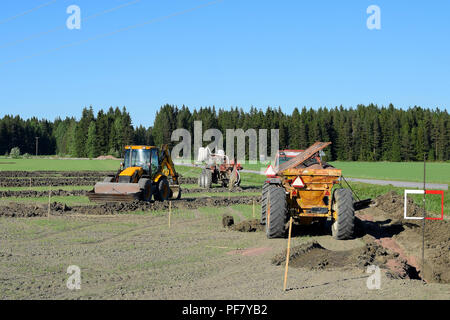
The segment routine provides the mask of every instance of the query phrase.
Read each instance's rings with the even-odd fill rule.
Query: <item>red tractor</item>
[[[241,182],[241,179],[239,171],[243,168],[236,160],[232,161],[226,156],[223,150],[219,150],[217,153],[213,153],[207,148],[200,148],[199,151],[198,161],[204,163],[204,166],[201,174],[198,179],[198,185],[203,188],[211,188],[212,184],[220,184],[224,187],[228,187],[231,189],[235,186],[239,186]]]

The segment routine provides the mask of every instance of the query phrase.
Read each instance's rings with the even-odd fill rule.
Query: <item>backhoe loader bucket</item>
[[[141,197],[142,192],[138,183],[121,183],[103,182],[99,182],[95,184],[94,190],[90,191],[87,195],[90,201],[103,202],[117,201],[120,202],[131,201],[142,198]]]

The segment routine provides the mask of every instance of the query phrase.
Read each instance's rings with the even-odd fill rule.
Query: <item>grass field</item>
[[[335,162],[330,162],[335,168],[341,169],[345,177],[354,178],[370,179],[389,180],[401,181],[422,182],[423,180],[423,162],[347,162],[337,161]],[[426,164],[427,183],[445,183],[450,184],[450,162],[430,162]],[[242,166],[249,170],[255,170],[259,171],[262,168],[266,169],[267,165],[255,164],[246,164]]]
[[[113,171],[117,170],[120,164],[120,160],[100,160],[78,159],[44,159],[40,158],[24,159],[12,159],[0,157],[0,171],[86,171]]]
[[[423,182],[423,163],[419,162],[340,162],[331,162],[336,168],[342,169],[344,177],[402,181]],[[100,160],[78,159],[44,159],[40,158],[24,159],[12,159],[0,157],[0,171],[35,171],[39,170],[46,171],[52,170],[59,171],[115,171],[119,166],[121,160]],[[450,184],[450,163],[445,163],[431,162],[427,164],[427,182],[432,183],[445,183]],[[186,177],[198,177],[201,171],[200,167],[190,167],[178,165],[177,169],[179,173]],[[254,170],[258,170],[267,166],[259,164],[244,164],[245,169]],[[261,180],[256,177],[247,176],[253,181]]]
[[[414,181],[419,182],[423,180],[423,163],[415,162],[404,163],[384,162],[333,162],[334,166],[342,169],[345,177],[390,180]],[[116,160],[63,159],[44,159],[40,158],[26,159],[11,159],[0,157],[0,171],[35,171],[39,170],[46,171],[50,170],[61,171],[114,171],[118,168],[120,161]],[[374,198],[389,191],[393,190],[402,195],[405,188],[398,188],[390,186],[382,186],[352,182],[352,186],[361,198]],[[427,163],[427,182],[440,183],[450,183],[450,163]],[[261,186],[265,180],[264,176],[251,173],[242,173],[242,186]],[[87,197],[54,197],[51,201],[58,201],[69,205],[88,204]],[[191,167],[178,165],[176,170],[185,177],[198,177],[201,171],[201,167]],[[440,200],[438,196],[427,196],[427,209],[436,214],[440,213]],[[55,186],[51,189],[74,190],[90,190],[92,186]],[[20,187],[12,188],[4,187],[0,190],[26,190],[47,191],[49,187]],[[450,191],[445,191],[444,202],[444,208],[450,207]],[[26,202],[33,201],[32,198],[9,198],[10,201]],[[246,169],[258,170],[261,165],[245,165]],[[411,196],[418,205],[422,205],[421,196]],[[33,199],[38,202],[47,202],[47,197]],[[216,196],[219,194],[197,194],[190,196]],[[184,188],[195,188],[197,185],[185,185]]]

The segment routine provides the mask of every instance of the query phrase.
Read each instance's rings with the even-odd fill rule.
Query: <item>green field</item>
[[[329,162],[335,167],[342,170],[345,177],[354,178],[369,179],[390,180],[401,181],[422,182],[424,169],[423,162],[347,162],[337,161],[335,162]],[[430,162],[426,164],[426,180],[430,183],[445,183],[450,184],[450,162]],[[245,169],[258,171],[262,168],[265,169],[268,165],[254,164],[242,164]]]
[[[79,159],[48,159],[42,158],[20,159],[11,159],[2,157],[0,160],[0,171],[114,171],[118,169],[120,164],[120,160],[101,160]]]
[[[419,162],[338,162],[331,162],[336,168],[342,169],[344,177],[387,180],[423,182],[423,163]],[[46,171],[115,171],[119,166],[121,160],[100,160],[78,159],[50,159],[46,158],[18,159],[12,159],[0,157],[0,171],[35,171],[39,170]],[[427,164],[427,182],[432,183],[445,183],[450,184],[450,163],[431,162]],[[190,167],[178,165],[176,170],[185,177],[198,177],[201,171],[200,167]],[[259,170],[267,165],[255,164],[244,164],[244,168],[250,170]],[[253,175],[246,178],[251,178],[251,183],[262,180]]]

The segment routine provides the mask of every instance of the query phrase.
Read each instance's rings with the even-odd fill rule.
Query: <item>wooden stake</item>
[[[171,224],[171,201],[169,201],[169,219],[168,224],[170,230]]]
[[[49,193],[48,208],[48,219],[50,215],[50,209],[51,195],[51,185],[49,188]]]
[[[285,267],[284,284],[283,291],[286,291],[287,282],[288,268],[289,261],[290,255],[290,243],[291,239],[292,221],[292,216],[290,217],[289,226],[288,243],[287,248],[286,263]]]
[[[30,176],[30,189],[32,186],[32,178]]]
[[[253,209],[252,213],[252,217],[255,218],[255,200],[253,200],[253,208],[251,209]]]

